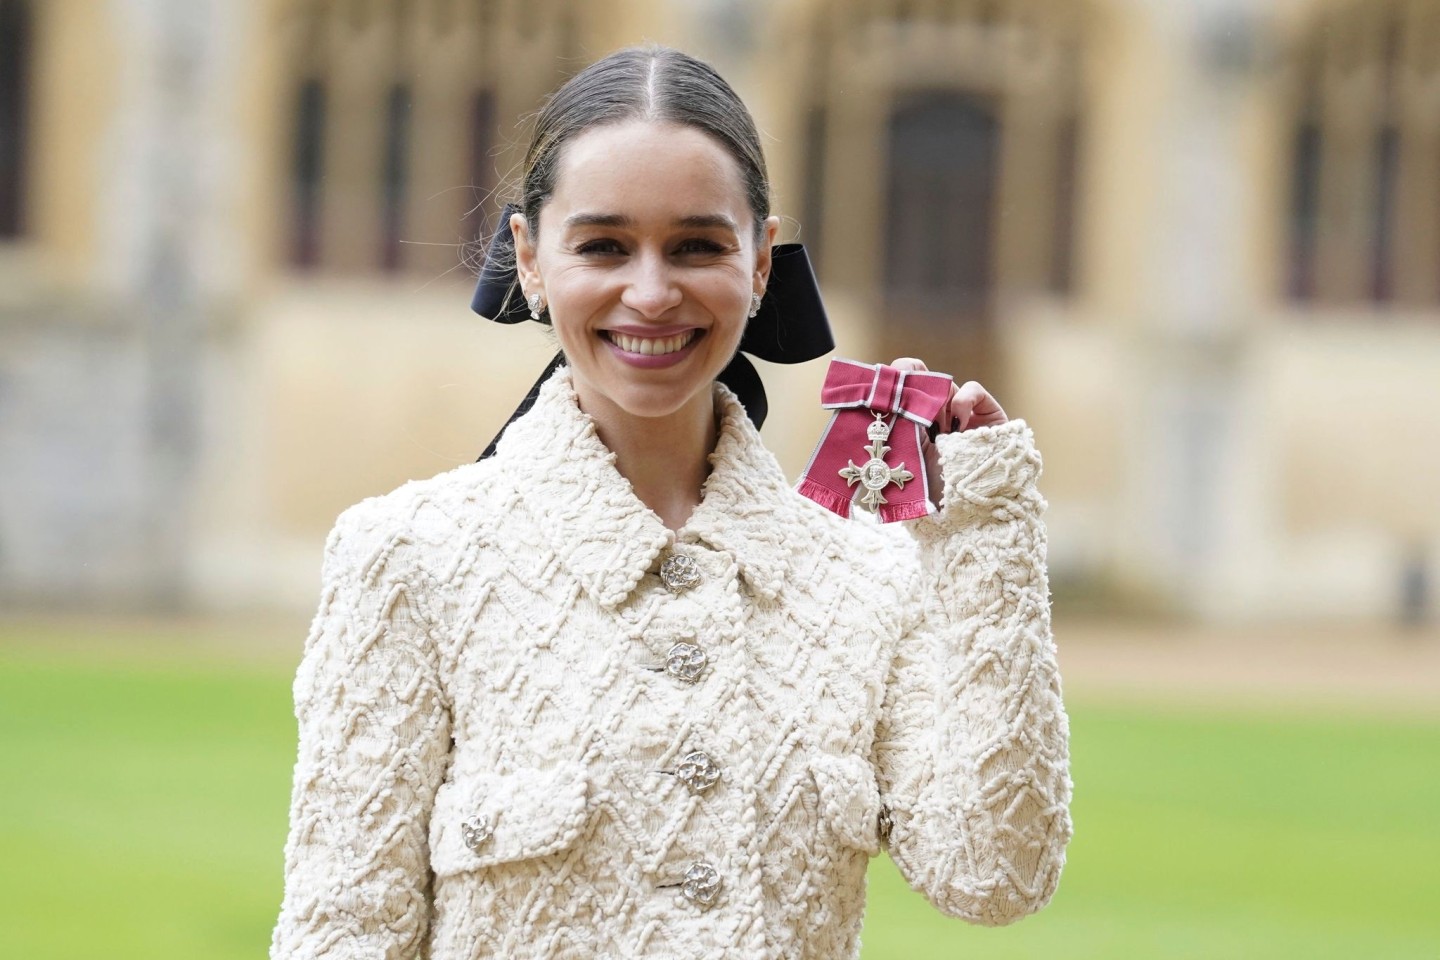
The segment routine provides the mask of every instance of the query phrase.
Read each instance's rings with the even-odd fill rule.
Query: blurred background
[[[1011,932],[971,931],[935,915],[877,860],[865,957],[1025,956],[1053,949],[1074,957],[1440,957],[1440,599],[1440,0],[0,0],[0,748],[10,772],[0,796],[0,954],[36,957],[260,957],[278,906],[294,727],[288,686],[318,593],[322,540],[344,506],[475,459],[554,350],[540,327],[492,325],[468,312],[478,241],[493,226],[540,100],[566,77],[613,48],[653,39],[707,58],[735,85],[761,125],[786,238],[810,246],[842,355],[873,362],[907,354],[986,386],[1034,428],[1043,455],[1056,631],[1074,716],[1077,838],[1056,904]],[[772,399],[766,439],[796,477],[823,425],[819,363],[763,369]]]

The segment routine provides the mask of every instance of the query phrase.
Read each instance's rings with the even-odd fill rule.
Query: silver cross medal
[[[866,448],[872,458],[859,467],[851,460],[848,466],[839,470],[839,475],[847,480],[847,486],[861,485],[866,489],[858,502],[874,512],[881,505],[888,503],[881,491],[892,482],[902,489],[907,481],[912,480],[914,475],[906,469],[903,462],[893,469],[882,458],[892,449],[884,443],[892,432],[884,414],[875,412],[875,420],[867,427],[867,435],[872,443]]]

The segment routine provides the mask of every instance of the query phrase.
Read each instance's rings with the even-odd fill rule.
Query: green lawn
[[[1375,958],[1437,959],[1440,947],[1440,721],[1155,711],[1081,703],[1072,708],[1076,835],[1060,891],[1049,909],[1008,929],[976,929],[943,917],[905,887],[887,860],[874,861],[865,960],[944,958]],[[288,672],[216,666],[86,666],[76,660],[0,652],[0,754],[5,762],[0,814],[0,957],[222,960],[264,957],[278,902],[294,740]]]

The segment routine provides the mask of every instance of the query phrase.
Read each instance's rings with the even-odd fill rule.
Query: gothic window
[[[494,197],[497,170],[509,169],[514,157],[500,156],[514,146],[499,136],[501,111],[535,103],[579,61],[572,54],[582,46],[575,7],[561,0],[534,0],[521,6],[490,0],[436,3],[402,0],[384,3],[287,0],[277,23],[293,72],[288,83],[285,156],[287,210],[284,260],[293,268],[359,273],[422,273],[434,278],[456,272],[466,245],[482,234],[499,209]],[[556,63],[556,72],[531,69],[538,63]]]
[[[324,164],[325,88],[319,79],[307,79],[300,84],[295,112],[294,154],[292,175],[293,193],[293,225],[292,264],[305,269],[317,265],[320,259],[320,205]]]
[[[1291,128],[1284,288],[1292,300],[1322,306],[1369,304],[1434,305],[1440,292],[1440,116],[1440,3],[1391,0],[1353,0],[1324,8],[1298,38],[1287,64],[1295,111]]]
[[[1318,124],[1312,120],[1305,120],[1299,124],[1294,137],[1290,205],[1289,293],[1296,300],[1311,300],[1315,292],[1316,237],[1318,226],[1320,132]]]
[[[28,91],[32,22],[28,0],[0,0],[0,239],[19,237],[25,230],[26,159],[28,124]]]
[[[992,281],[994,211],[999,127],[992,107],[980,99],[957,91],[934,91],[902,98],[890,116],[884,287],[888,309],[925,324],[966,323],[979,317],[988,306]]]
[[[1375,170],[1373,188],[1373,218],[1375,233],[1370,271],[1370,290],[1372,298],[1378,302],[1389,301],[1394,297],[1394,266],[1393,249],[1395,226],[1395,210],[1398,170],[1400,133],[1393,124],[1385,124],[1375,134]]]
[[[994,327],[1003,313],[1038,297],[1067,297],[1075,289],[1083,118],[1083,58],[1088,6],[996,1],[974,4],[869,1],[823,6],[792,41],[803,58],[807,93],[794,119],[792,138],[802,146],[798,163],[803,235],[827,284],[877,308],[871,346],[884,355],[923,346],[937,364],[996,379],[1000,354]]]
[[[469,138],[470,206],[466,213],[464,234],[467,240],[475,240],[486,235],[490,226],[486,219],[491,195],[496,185],[495,156],[497,133],[496,98],[493,90],[483,88],[471,97],[468,128]]]
[[[824,232],[824,197],[826,137],[828,132],[826,107],[822,104],[814,104],[808,108],[805,118],[803,149],[804,155],[802,208],[804,215],[802,241],[806,243],[813,263],[818,273],[823,259],[822,245]]]
[[[393,271],[402,267],[402,239],[404,234],[411,109],[411,98],[408,86],[397,82],[390,89],[387,101],[381,191],[381,250],[380,261],[383,269]]]
[[[1081,138],[1081,126],[1078,116],[1070,115],[1061,121],[1055,158],[1055,175],[1056,189],[1054,227],[1051,238],[1052,246],[1049,287],[1052,292],[1063,295],[1071,293],[1074,287],[1078,194],[1078,173]]]

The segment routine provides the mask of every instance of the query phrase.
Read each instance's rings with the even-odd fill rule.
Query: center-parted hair
[[[554,190],[557,170],[564,145],[591,127],[640,119],[691,126],[710,134],[734,157],[742,175],[757,237],[770,213],[770,185],[758,132],[749,111],[729,84],[710,65],[673,48],[652,45],[619,49],[576,74],[551,95],[539,113],[523,165],[519,204],[533,235],[537,233],[540,209]]]
[[[553,193],[565,145],[590,128],[639,120],[689,126],[709,134],[736,161],[752,216],[756,243],[763,239],[765,221],[770,215],[770,184],[757,129],[749,112],[734,90],[706,63],[672,48],[649,45],[618,50],[576,74],[549,97],[536,117],[518,183],[487,248],[471,309],[480,315],[504,323],[522,322],[528,316],[516,271],[514,241],[508,222],[517,210],[526,219],[531,237],[537,236],[541,209]],[[748,322],[738,350],[717,379],[737,395],[756,428],[763,424],[769,409],[763,383],[746,353],[777,363],[799,363],[820,357],[834,348],[834,341],[808,256],[798,243],[774,246],[771,275],[758,313]],[[544,383],[566,362],[562,351],[548,365],[500,433],[531,409]],[[479,457],[482,461],[497,451],[498,435]],[[550,323],[544,311],[535,320]]]

